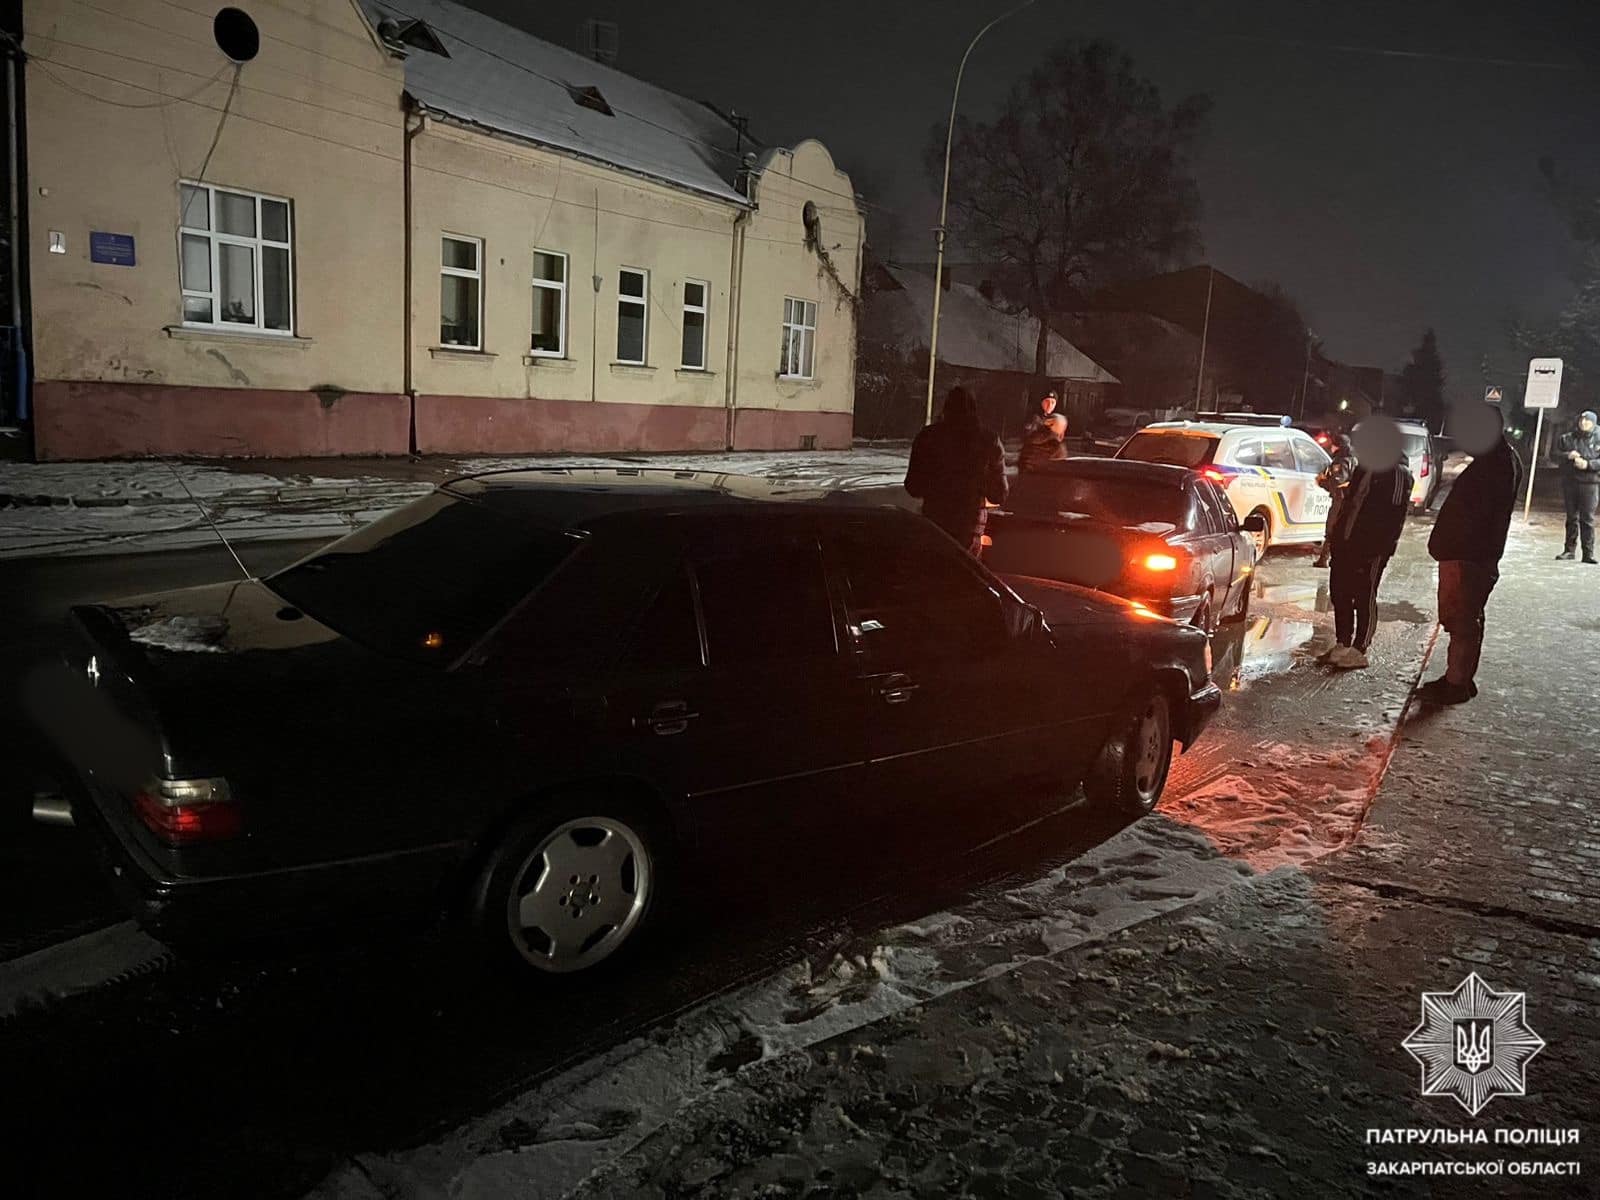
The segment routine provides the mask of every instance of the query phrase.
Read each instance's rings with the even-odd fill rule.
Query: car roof
[[[1043,464],[1032,473],[1049,476],[1058,475],[1091,478],[1124,478],[1164,486],[1182,486],[1184,482],[1195,478],[1192,470],[1177,465],[1124,459],[1076,456]]]
[[[1431,432],[1423,422],[1401,420],[1395,423],[1398,429],[1403,433],[1427,435],[1431,437]]]
[[[1151,424],[1138,432],[1176,432],[1220,437],[1230,433],[1279,434],[1311,438],[1304,430],[1284,426],[1235,423],[1219,421],[1175,421]]]
[[[807,508],[849,508],[858,512],[896,509],[880,499],[810,481],[778,480],[721,472],[628,467],[600,468],[512,468],[452,478],[439,486],[441,490],[523,519],[531,519],[552,528],[578,529],[610,516],[641,513],[724,512],[794,511]]]

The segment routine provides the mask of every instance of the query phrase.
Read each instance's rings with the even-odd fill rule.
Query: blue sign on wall
[[[90,231],[90,257],[92,262],[131,267],[136,265],[134,236],[97,231]]]

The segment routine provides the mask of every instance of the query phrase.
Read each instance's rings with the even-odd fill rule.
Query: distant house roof
[[[987,301],[975,287],[954,282],[942,296],[938,353],[941,362],[970,369],[1033,373],[1039,323],[1029,316],[1004,312]],[[881,270],[896,286],[879,290],[871,296],[868,318],[874,329],[907,347],[928,344],[935,277],[906,267],[884,265]],[[1049,336],[1046,376],[1083,382],[1117,383],[1116,378],[1054,331]]]
[[[422,20],[440,40],[448,56],[413,48],[404,61],[406,92],[426,108],[469,123],[581,156],[741,206],[750,204],[730,183],[740,166],[736,130],[706,105],[677,95],[448,0],[362,0],[371,22]]]

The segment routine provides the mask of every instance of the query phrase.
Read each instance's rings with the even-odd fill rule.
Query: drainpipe
[[[739,329],[742,297],[742,277],[746,228],[753,211],[745,208],[736,215],[732,229],[732,244],[730,258],[730,298],[725,393],[726,420],[725,429],[725,450],[733,451],[735,443],[735,415],[736,409]]]
[[[412,113],[408,104],[403,141],[403,337],[403,388],[409,404],[409,453],[414,456],[418,453],[416,398],[413,377],[413,196],[412,192],[413,140],[426,126],[426,116]],[[417,117],[416,124],[412,125],[413,114]]]
[[[10,282],[9,313],[12,330],[12,352],[15,377],[15,417],[20,425],[31,415],[27,382],[27,361],[23,338],[22,297],[22,263],[17,106],[18,96],[16,61],[19,52],[14,45],[7,50],[5,69],[8,118],[8,176],[9,182],[8,223]]]

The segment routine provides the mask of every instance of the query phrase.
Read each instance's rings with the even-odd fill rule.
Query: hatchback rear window
[[[1030,515],[1071,514],[1096,519],[1121,527],[1131,527],[1149,523],[1181,524],[1185,513],[1182,491],[1178,487],[1142,480],[1051,473],[1023,473],[1015,482],[1007,506],[1013,512]]]
[[[267,586],[294,606],[350,638],[380,651],[442,664],[454,661],[554,572],[579,544],[577,540],[501,514],[479,503],[437,492],[390,514],[266,579]]]
[[[1217,437],[1175,431],[1158,431],[1144,430],[1135,434],[1117,453],[1118,458],[1145,462],[1169,464],[1192,468],[1211,462],[1219,441]]]

